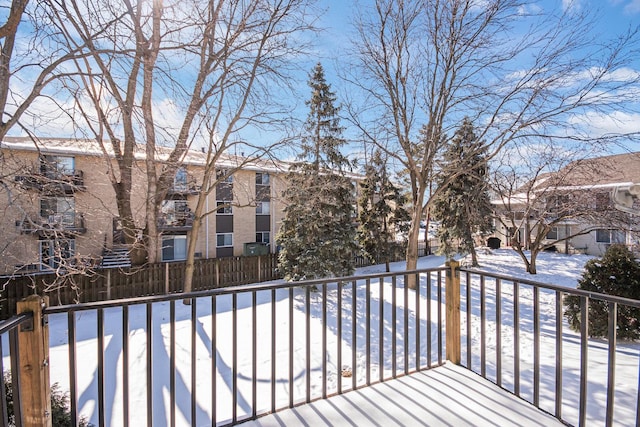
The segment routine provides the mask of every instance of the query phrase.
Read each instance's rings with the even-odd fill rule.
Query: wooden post
[[[107,300],[110,300],[111,298],[111,269],[107,269],[106,285],[107,291]]]
[[[460,264],[456,260],[451,260],[446,263],[447,268],[446,279],[446,359],[458,365],[461,363],[461,347],[460,343],[461,337],[460,312],[460,272],[459,268]]]
[[[33,320],[32,325],[21,325],[18,334],[19,356],[20,393],[23,409],[23,427],[43,427],[52,425],[51,412],[51,396],[49,374],[49,333],[47,321],[42,313],[44,307],[48,306],[48,297],[41,297],[37,295],[32,295],[17,303],[17,313],[33,312]]]

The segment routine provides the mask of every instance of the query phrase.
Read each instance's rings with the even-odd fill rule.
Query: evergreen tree
[[[442,160],[442,171],[437,180],[438,194],[434,199],[432,214],[441,221],[438,233],[440,244],[440,251],[448,257],[456,253],[470,253],[472,257],[472,264],[477,267],[478,263],[473,237],[474,233],[484,234],[491,231],[492,208],[488,191],[488,168],[486,160],[486,147],[475,135],[473,125],[469,119],[465,118],[461,126],[456,132],[451,140],[446,144]]]
[[[411,216],[405,208],[406,198],[390,180],[386,170],[386,165],[380,151],[375,151],[370,162],[366,167],[366,175],[364,181],[360,185],[358,240],[367,258],[373,263],[386,262],[386,272],[390,270],[389,261],[397,249],[396,236],[407,231]]]
[[[289,185],[283,194],[287,206],[284,210],[284,218],[276,239],[281,248],[279,256],[279,267],[287,280],[302,280],[333,276],[343,276],[352,274],[354,270],[354,256],[357,250],[355,225],[353,221],[355,214],[355,198],[353,185],[346,174],[350,169],[350,162],[339,150],[344,144],[335,96],[326,80],[322,66],[317,64],[310,77],[311,98],[307,103],[310,110],[305,124],[301,150],[296,162],[290,169],[288,176]]]
[[[577,289],[618,296],[636,300],[640,298],[640,264],[635,258],[632,252],[625,245],[611,245],[601,259],[593,259],[587,262],[582,277],[578,282]],[[617,311],[617,338],[633,340],[640,338],[640,309],[620,304]],[[589,316],[588,329],[590,337],[608,337],[609,303],[592,298],[589,303],[588,312]],[[581,319],[581,297],[572,295],[564,298],[565,315],[571,328],[576,331],[580,331]]]

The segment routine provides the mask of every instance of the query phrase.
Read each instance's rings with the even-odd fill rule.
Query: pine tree
[[[474,132],[473,123],[466,117],[461,126],[446,145],[442,160],[442,172],[437,179],[438,193],[434,200],[432,214],[441,221],[438,233],[440,244],[440,252],[449,257],[456,253],[470,253],[472,257],[472,264],[477,267],[478,263],[473,237],[474,233],[484,234],[491,231],[492,227],[491,221],[492,211],[488,189],[488,168],[486,160],[486,147],[477,138]]]
[[[373,263],[386,262],[386,272],[390,270],[389,261],[397,249],[396,240],[397,235],[407,231],[410,218],[409,214],[405,208],[406,198],[390,180],[386,170],[386,164],[379,150],[373,154],[371,161],[366,167],[366,177],[360,185],[358,240],[367,258]]]
[[[310,110],[305,124],[301,150],[296,163],[292,166],[288,175],[288,187],[283,194],[287,206],[284,211],[284,219],[276,239],[281,248],[279,256],[279,268],[287,280],[301,280],[353,274],[354,269],[354,256],[357,250],[355,225],[353,221],[355,214],[355,199],[353,183],[346,175],[350,168],[349,160],[339,151],[346,141],[342,138],[343,129],[340,125],[339,109],[335,104],[336,98],[325,78],[323,67],[319,63],[314,69],[310,78],[311,97],[307,104]]]
[[[640,298],[640,264],[631,251],[624,245],[611,245],[602,258],[593,259],[587,262],[582,277],[578,282],[577,289],[618,296],[636,300]],[[640,309],[620,304],[617,310],[616,330],[618,339],[636,340],[640,338]],[[589,302],[588,312],[589,316],[588,329],[590,337],[603,337],[608,338],[608,323],[610,306],[607,302],[593,298]],[[564,298],[565,315],[572,330],[580,331],[581,323],[581,297],[572,295]]]

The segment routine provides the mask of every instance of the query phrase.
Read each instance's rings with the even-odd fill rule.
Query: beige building
[[[526,249],[538,239],[542,247],[565,253],[582,253],[601,256],[611,244],[623,244],[640,254],[640,203],[628,191],[637,189],[640,182],[640,153],[636,152],[573,161],[557,172],[543,174],[512,192],[503,194],[501,199],[493,200],[496,212],[495,236],[501,240],[503,246],[520,245]],[[620,199],[624,199],[626,207],[621,205]]]
[[[41,140],[36,144],[28,138],[8,137],[0,145],[2,157],[2,184],[0,205],[2,212],[0,249],[2,257],[0,272],[7,274],[17,271],[49,270],[59,265],[62,259],[97,265],[127,264],[126,249],[121,247],[122,241],[114,190],[109,179],[107,163],[99,145],[90,140],[52,139]],[[258,162],[238,163],[244,159],[226,158],[218,162],[218,174],[229,176],[206,197],[207,212],[212,212],[204,218],[197,239],[196,256],[202,258],[226,257],[275,250],[274,238],[282,219],[284,207],[277,196],[283,191],[286,165],[275,162]],[[205,153],[191,151],[186,156],[162,205],[158,226],[162,241],[157,258],[163,261],[183,260],[186,256],[187,236],[193,225],[193,211],[200,191],[205,159]],[[146,177],[144,169],[144,150],[137,153],[133,181],[132,207],[137,225],[144,226],[146,194]]]

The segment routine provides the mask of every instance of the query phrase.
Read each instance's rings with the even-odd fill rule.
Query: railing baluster
[[[6,396],[6,383],[5,379],[4,358],[0,357],[0,375],[2,375],[0,386],[0,427],[6,427],[9,425],[8,416]],[[2,339],[2,336],[0,336],[0,356],[1,356],[4,355]]]
[[[272,413],[276,411],[276,342],[276,334],[277,336],[276,327],[277,324],[276,319],[276,290],[275,288],[271,290],[271,302],[270,300],[271,308],[271,385],[271,411]]]
[[[516,281],[513,282],[513,323],[514,343],[513,347],[514,353],[514,394],[520,397],[520,312],[519,289],[519,283]]]
[[[217,353],[218,355],[217,346],[217,296],[212,294],[210,303],[211,307],[211,374],[212,375],[211,382],[211,422],[214,427],[217,423],[217,402],[216,398],[217,394]]]
[[[371,282],[370,278],[367,278],[365,288],[365,337],[366,341],[365,343],[366,372],[366,384],[368,387],[371,383],[371,299],[370,295],[371,287]]]
[[[397,276],[393,275],[392,278],[392,299],[391,308],[392,312],[391,327],[391,347],[392,353],[391,357],[392,367],[392,378],[397,378],[397,347],[396,349],[397,339],[396,335],[397,333],[397,294],[396,296],[397,288]]]
[[[420,274],[416,272],[415,277],[416,288],[415,297],[415,355],[416,371],[421,371],[421,329],[420,306],[421,295],[420,288],[421,290]]]
[[[12,389],[14,412],[16,423],[16,427],[22,427],[23,404],[23,400],[20,395],[21,380],[19,375],[20,355],[20,351],[18,343],[18,328],[14,328],[9,331],[9,344],[11,359],[10,363],[12,376]],[[77,417],[77,409],[75,414]]]
[[[481,331],[481,335],[480,339],[481,343],[481,376],[486,378],[486,293],[485,276],[481,274],[480,281],[480,293]]]
[[[257,295],[256,291],[251,292],[252,300],[251,298],[252,304],[252,408],[251,417],[255,419],[257,415]]]
[[[342,308],[343,304],[343,299],[342,284],[338,281],[336,284],[337,301],[336,308],[336,325],[337,329],[336,338],[336,361],[337,389],[337,393],[341,395],[343,386],[342,381],[342,364],[343,366],[342,356],[343,323],[343,312]]]
[[[559,291],[556,291],[556,297],[555,301],[556,307],[556,314],[555,318],[556,328],[555,334],[556,342],[556,357],[555,380],[555,417],[562,420],[562,399],[563,367],[563,360],[562,356],[563,352],[562,348],[563,318],[563,292]]]
[[[236,424],[237,420],[238,374],[238,363],[237,340],[238,325],[237,316],[237,293],[233,293],[232,296],[232,423]]]
[[[197,406],[197,363],[196,340],[197,334],[197,299],[191,297],[190,301],[191,313],[191,371],[191,421],[192,425],[197,425],[197,414],[196,410]]]
[[[327,350],[327,288],[328,284],[326,283],[322,285],[322,364],[322,398],[326,400],[327,394],[327,359],[328,357]],[[337,348],[338,354],[337,369],[340,369],[340,358],[339,354],[341,347],[341,308],[341,293],[339,284],[336,284],[337,289],[336,289],[338,301],[336,308],[337,332]],[[341,393],[341,378],[338,374],[337,381],[337,392]]]
[[[540,385],[540,318],[539,295],[539,287],[533,287],[533,316],[534,338],[534,373],[533,371],[534,379],[534,389],[533,402],[534,406],[539,407]]]
[[[170,369],[169,373],[170,377],[170,388],[169,392],[170,396],[170,423],[171,427],[175,427],[176,419],[176,348],[175,325],[176,321],[175,300],[171,300],[170,303]]]
[[[77,358],[76,335],[76,321],[75,312],[69,311],[67,315],[68,344],[69,358],[70,390],[69,398],[70,402],[71,425],[78,425],[77,388]],[[14,396],[18,394],[15,392]]]
[[[378,354],[379,372],[379,380],[381,383],[384,379],[384,279],[380,277],[379,282],[379,350]]]
[[[404,319],[403,328],[403,335],[404,369],[404,375],[407,375],[409,370],[409,315],[408,292],[408,277],[406,274],[404,277],[403,295],[404,299],[403,304]],[[419,289],[418,284],[420,283],[416,281],[416,290]]]
[[[427,368],[432,368],[432,329],[431,325],[432,321],[432,310],[431,306],[432,300],[432,294],[431,274],[430,271],[427,275],[426,290],[427,299],[426,314],[426,327],[427,361]]]
[[[99,412],[98,422],[100,427],[104,427],[106,425],[105,412],[106,412],[104,398],[105,394],[104,379],[105,375],[104,368],[104,309],[101,308],[97,310],[97,328],[98,364],[97,368],[98,384],[98,414]]]
[[[124,304],[122,308],[122,341],[123,373],[123,425],[128,427],[129,423],[129,304]],[[75,315],[71,311],[68,315]]]
[[[609,427],[613,425],[614,402],[615,390],[615,378],[616,356],[617,332],[617,311],[618,307],[616,302],[609,302],[608,333],[608,361],[607,392],[606,417],[606,426]]]
[[[293,407],[294,403],[294,357],[293,359],[294,353],[294,290],[291,286],[289,289],[289,358],[289,408]]]
[[[471,274],[468,270],[465,275],[466,279],[466,293],[465,291],[466,299],[466,341],[467,369],[472,370],[472,341],[471,332],[472,314],[471,307],[472,303],[471,294]]]
[[[501,280],[496,278],[495,285],[495,311],[496,333],[496,385],[502,386],[502,328],[501,315],[502,317],[501,308],[502,304],[501,287]]]
[[[146,344],[147,348],[146,351],[147,364],[146,368],[147,370],[146,374],[147,396],[147,427],[153,427],[153,322],[153,317],[152,315],[153,307],[152,303],[146,303]]]
[[[437,279],[438,286],[437,289],[437,300],[438,302],[437,307],[438,329],[438,366],[442,365],[443,361],[442,352],[443,354],[443,327],[442,304],[443,304],[442,293],[443,284],[442,279],[442,272],[438,270]]]
[[[310,395],[311,385],[311,379],[310,375],[311,371],[311,354],[310,331],[310,319],[311,315],[310,310],[310,287],[306,285],[305,290],[305,310],[306,320],[305,325],[306,347],[306,389],[306,393],[305,402],[309,403],[311,399]]]
[[[351,346],[352,352],[351,365],[351,372],[352,390],[355,390],[357,387],[357,291],[356,282],[355,279],[352,283],[352,299],[351,303],[352,309],[351,313],[352,321],[352,331]]]
[[[585,426],[587,413],[586,409],[587,395],[587,388],[588,380],[587,376],[588,360],[588,322],[589,324],[588,310],[589,298],[585,296],[580,297],[581,302],[580,333],[581,333],[580,350],[580,375],[579,408],[579,426]]]

